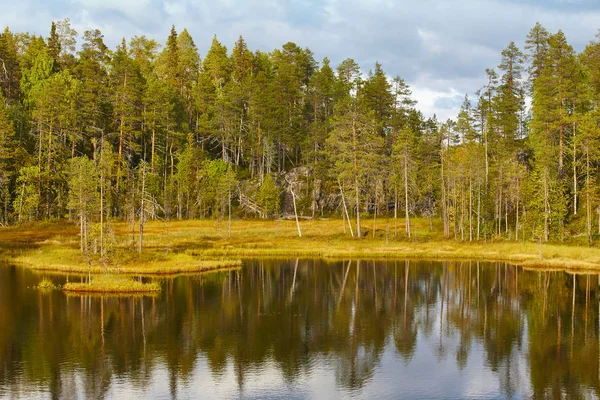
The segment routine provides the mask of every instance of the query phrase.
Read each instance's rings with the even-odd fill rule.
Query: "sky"
[[[13,31],[48,35],[51,21],[70,18],[72,25],[80,34],[89,29],[101,29],[110,48],[114,48],[124,36],[145,35],[164,43],[173,24],[179,30],[188,29],[203,56],[206,52],[214,34],[230,49],[237,38],[242,35],[252,50],[271,51],[289,41],[312,50],[317,60],[328,57],[334,66],[346,58],[354,58],[366,73],[379,60],[389,77],[400,76],[410,85],[418,108],[427,116],[437,115],[441,121],[455,116],[466,93],[471,95],[485,83],[485,68],[496,68],[500,61],[500,51],[513,40],[521,49],[528,31],[538,21],[551,32],[561,29],[573,47],[579,52],[593,39],[600,28],[600,0],[416,0],[411,1],[365,0],[68,0],[0,0],[0,26],[7,26]]]

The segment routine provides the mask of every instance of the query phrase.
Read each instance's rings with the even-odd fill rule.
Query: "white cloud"
[[[438,35],[433,32],[419,28],[417,28],[417,32],[427,50],[434,53],[441,53],[443,49],[442,48]]]

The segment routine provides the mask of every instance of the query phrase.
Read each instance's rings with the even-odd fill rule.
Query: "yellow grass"
[[[50,280],[46,278],[45,278],[34,288],[45,291],[57,289],[58,287]]]
[[[241,260],[221,257],[204,258],[185,253],[161,253],[157,251],[149,251],[141,256],[135,253],[131,254],[126,253],[107,261],[91,261],[89,265],[86,257],[82,256],[77,248],[52,242],[42,244],[34,250],[23,252],[13,258],[13,260],[37,270],[81,274],[98,274],[106,272],[129,275],[169,275],[192,274],[225,268],[232,268],[241,266]]]
[[[352,239],[349,233],[343,234],[343,220],[301,220],[303,238],[298,237],[294,221],[232,221],[231,237],[228,237],[227,221],[203,220],[161,222],[155,221],[147,223],[144,238],[144,254],[140,256],[128,249],[132,246],[127,223],[113,223],[118,241],[118,256],[114,265],[110,265],[111,270],[126,274],[167,274],[192,273],[241,265],[238,258],[263,257],[374,258],[397,258],[443,260],[473,260],[504,261],[521,264],[530,267],[599,269],[600,265],[600,249],[560,244],[517,243],[509,241],[463,242],[443,238],[441,224],[436,222],[433,232],[429,232],[428,220],[412,219],[413,237],[410,241],[404,238],[402,223],[398,223],[398,235],[394,239],[394,224],[391,219],[386,229],[386,220],[378,220],[376,235],[372,237],[373,220],[364,221],[365,238]],[[11,258],[33,268],[68,272],[87,273],[89,266],[78,250],[78,228],[73,224],[56,223],[4,229],[0,229],[0,250],[14,243],[31,248],[11,253]],[[105,265],[96,262],[92,267],[92,273],[105,272]]]
[[[99,276],[94,278],[88,283],[76,283],[72,282],[66,283],[63,287],[63,291],[74,293],[107,293],[111,294],[144,293],[155,293],[160,291],[160,285],[154,282],[148,283],[143,283],[129,278],[117,276]]]

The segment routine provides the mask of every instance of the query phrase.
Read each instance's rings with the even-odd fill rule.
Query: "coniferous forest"
[[[579,236],[594,241],[600,233],[600,35],[580,53],[573,50],[562,31],[550,32],[538,23],[530,31],[521,50],[511,41],[501,53],[500,64],[489,68],[474,98],[466,97],[457,117],[443,122],[422,116],[403,77],[389,77],[381,64],[359,66],[351,57],[336,65],[291,42],[268,53],[250,50],[242,37],[229,49],[214,36],[208,54],[201,55],[188,31],[172,29],[164,45],[144,36],[125,39],[114,49],[108,49],[99,30],[75,32],[68,19],[52,23],[47,38],[5,29],[0,37],[0,223],[6,226],[25,222],[67,219],[77,222],[83,231],[111,220],[142,221],[222,217],[265,218],[296,214],[307,217],[341,217],[351,222],[352,236],[365,236],[360,219],[394,218],[403,220],[404,237],[411,238],[411,217],[442,221],[445,237],[467,241],[497,238],[519,241],[560,241]]]

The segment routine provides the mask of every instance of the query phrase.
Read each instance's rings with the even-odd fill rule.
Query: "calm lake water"
[[[475,399],[532,398],[596,398],[600,395],[598,275],[573,275],[563,272],[530,271],[500,263],[373,261],[330,262],[303,260],[248,260],[240,270],[200,276],[161,280],[163,291],[156,297],[133,298],[68,296],[58,291],[46,293],[32,289],[44,276],[18,267],[0,266],[0,398],[135,399],[164,398],[259,399],[350,398]],[[66,278],[51,277],[59,284]]]

